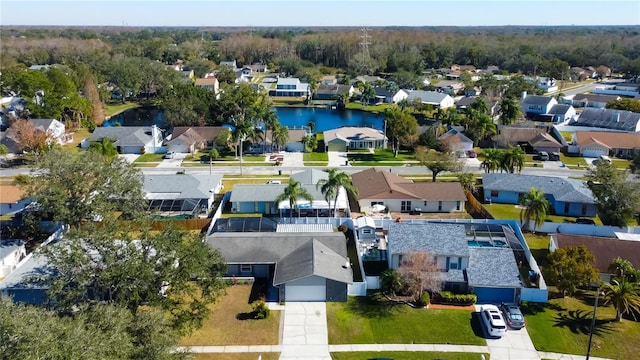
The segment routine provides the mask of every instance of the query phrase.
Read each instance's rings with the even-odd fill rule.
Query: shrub
[[[477,300],[477,296],[474,294],[454,294],[449,291],[442,291],[440,294],[441,302],[444,303],[459,305],[470,305],[475,304]]]
[[[423,291],[421,295],[419,300],[416,303],[416,305],[423,307],[428,305],[430,302],[430,297],[428,292],[424,291]]]
[[[267,319],[270,313],[270,310],[267,305],[263,300],[257,300],[252,303],[252,307],[253,309],[252,314],[254,319]]]
[[[381,285],[381,290],[386,294],[394,295],[398,294],[402,292],[405,286],[402,280],[398,271],[394,270],[385,270],[381,275],[380,279]]]

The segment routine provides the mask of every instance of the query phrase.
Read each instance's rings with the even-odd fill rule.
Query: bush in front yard
[[[474,294],[454,294],[449,291],[442,291],[440,294],[441,302],[444,304],[467,305],[471,305],[477,303],[477,296]]]
[[[430,297],[428,292],[424,291],[423,291],[421,295],[419,300],[416,303],[416,305],[421,306],[423,307],[428,305],[430,302]]]
[[[267,305],[263,300],[257,300],[252,303],[252,307],[253,309],[252,314],[254,319],[267,319],[270,313],[270,310]]]

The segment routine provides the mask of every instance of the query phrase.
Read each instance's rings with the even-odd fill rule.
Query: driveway
[[[127,162],[132,163],[141,155],[139,154],[120,154],[119,157],[125,159]]]
[[[163,159],[157,166],[157,168],[177,168],[181,166],[182,162],[186,157],[189,154],[185,153],[176,153],[172,159]]]
[[[328,167],[336,167],[345,166],[345,164],[347,160],[347,153],[345,152],[341,152],[329,151],[328,154]]]
[[[326,315],[326,303],[322,302],[287,302],[285,306],[282,337],[282,351],[280,356],[280,360],[292,360],[296,359],[315,360],[332,360],[329,354],[327,320]]]
[[[541,358],[539,354],[536,350],[531,340],[526,327],[519,330],[508,329],[505,336],[499,338],[489,337],[484,326],[480,324],[481,320],[478,320],[482,330],[483,336],[486,340],[490,355],[491,360],[540,360]],[[480,310],[480,305],[476,305],[476,310],[478,315]]]
[[[281,152],[281,153],[284,157],[281,166],[284,167],[302,167],[304,166],[303,157],[303,153],[301,152]]]

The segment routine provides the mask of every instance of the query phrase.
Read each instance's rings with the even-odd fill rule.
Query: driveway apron
[[[280,360],[292,360],[296,359],[305,360],[332,360],[329,354],[327,320],[326,319],[326,304],[323,302],[287,302],[285,306],[282,339],[282,350]]]

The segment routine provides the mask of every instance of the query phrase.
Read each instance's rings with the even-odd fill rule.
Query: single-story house
[[[286,151],[291,152],[302,152],[305,150],[302,141],[304,137],[310,134],[307,130],[303,129],[288,129],[288,140],[283,147]],[[264,133],[263,141],[259,143],[254,144],[253,143],[254,147],[258,147],[263,146],[265,152],[276,151],[280,150],[280,147],[279,147],[271,141],[272,137],[272,130],[268,128]]]
[[[573,107],[579,107],[590,108],[588,107],[597,108],[605,108],[607,103],[620,99],[620,96],[612,95],[586,94],[578,94],[573,97],[572,102]]]
[[[527,146],[531,140],[541,134],[545,134],[549,132],[550,128],[545,126],[530,127],[498,125],[497,128],[497,134],[492,137],[497,147],[506,148],[512,146]]]
[[[276,84],[276,88],[269,90],[269,96],[288,97],[309,97],[309,83],[301,83],[298,78],[278,78]]]
[[[552,235],[549,246],[549,251],[552,252],[560,248],[564,248],[570,246],[579,246],[584,245],[591,252],[595,255],[595,262],[594,266],[598,271],[600,275],[600,279],[604,281],[611,281],[611,275],[608,268],[612,261],[619,257],[630,261],[634,268],[640,267],[640,241],[636,240],[626,240],[609,237],[589,236],[557,233]]]
[[[637,113],[624,110],[620,110],[597,108],[586,108],[579,116],[576,122],[569,125],[572,125],[603,128],[631,132],[640,132],[640,113]]]
[[[403,257],[411,253],[427,253],[433,256],[438,270],[437,274],[442,282],[442,289],[457,292],[473,292],[478,296],[478,303],[517,302],[523,286],[516,261],[512,244],[519,244],[518,240],[510,227],[502,225],[484,224],[425,223],[421,224],[391,223],[389,227],[387,245],[389,268],[396,269],[402,267]]]
[[[164,215],[188,214],[194,217],[202,216],[206,216],[214,201],[214,195],[219,193],[222,188],[222,175],[175,174],[161,174],[156,175],[144,175],[143,190],[145,193],[145,197],[149,202],[148,209]]]
[[[22,259],[26,257],[26,246],[25,248],[26,241],[22,240],[2,240],[0,243],[0,281],[8,276],[12,272],[16,269],[16,267]]]
[[[427,104],[444,109],[449,108],[454,106],[454,99],[449,95],[444,93],[433,91],[429,91],[415,90],[410,92],[406,100],[410,102],[413,101],[419,101],[423,104]]]
[[[174,127],[173,131],[167,144],[169,150],[179,153],[189,153],[193,154],[199,150],[209,147],[215,147],[215,139],[221,131],[228,129],[228,128],[220,126],[200,126],[196,127]]]
[[[324,85],[334,85],[338,83],[338,80],[336,76],[334,75],[323,75],[320,79],[320,83]]]
[[[339,232],[299,233],[264,232],[242,233],[217,232],[208,236],[206,241],[209,246],[220,251],[228,265],[226,276],[266,278],[269,284],[277,288],[277,298],[267,300],[294,301],[347,301],[347,285],[353,282],[353,274],[347,252],[345,235]]]
[[[386,148],[387,138],[382,131],[376,129],[365,127],[342,127],[340,128],[324,131],[324,140],[326,148],[326,151],[332,151],[345,152],[351,149],[365,149]]]
[[[65,144],[73,140],[73,133],[67,133],[65,125],[61,122],[55,119],[28,119],[28,121],[33,127],[33,131],[36,133],[46,133],[48,136],[47,142],[50,143]],[[8,149],[9,153],[15,153],[19,150],[18,141],[18,135],[14,127],[9,127],[7,130],[2,142]]]
[[[322,84],[318,86],[313,98],[320,100],[337,100],[342,96],[346,94],[348,97],[352,97],[354,93],[354,89],[352,85],[333,84],[329,85]]]
[[[0,282],[0,297],[11,297],[14,302],[32,304],[44,304],[48,302],[47,292],[49,287],[43,280],[48,276],[56,274],[56,270],[50,265],[46,256],[37,251],[29,254],[22,264],[16,268],[2,280]]]
[[[495,100],[490,100],[483,96],[488,107],[489,114],[493,120],[499,119],[500,113],[500,108],[499,101]],[[456,101],[456,109],[460,110],[464,110],[472,105],[481,96],[465,96]]]
[[[12,185],[0,185],[0,216],[8,215],[17,213],[23,210],[31,201],[29,198],[26,198],[24,193],[19,187]]]
[[[386,206],[390,211],[401,212],[409,212],[419,207],[423,212],[464,212],[466,197],[459,182],[419,182],[415,183],[411,180],[397,175],[380,168],[371,168],[352,175],[353,186],[358,190],[360,212],[366,212],[373,206],[378,204]]]
[[[591,191],[583,181],[556,177],[500,173],[484,173],[483,178],[484,200],[498,203],[519,204],[521,199],[533,188],[542,190],[550,204],[553,214],[569,216],[584,216],[591,217],[596,216],[597,210],[594,197]]]
[[[447,132],[439,137],[438,139],[442,144],[446,146],[448,150],[461,156],[466,156],[467,151],[473,150],[474,142],[462,133],[457,130],[453,128]]]
[[[606,132],[608,131],[578,131],[573,134],[573,143],[578,146],[580,155],[586,157],[598,157],[602,155],[611,155],[622,158],[633,158],[640,150],[640,133]]]
[[[238,68],[236,60],[231,60],[233,61],[221,61],[219,64],[220,67],[224,66],[233,69],[234,71],[238,70]]]
[[[522,96],[521,102],[522,110],[527,116],[533,116],[539,114],[548,114],[552,107],[557,104],[557,100],[551,96],[527,95],[526,91]]]
[[[435,86],[438,90],[440,92],[448,94],[452,96],[454,96],[460,93],[465,87],[464,83],[458,81],[450,80],[440,80]]]
[[[219,85],[219,81],[214,77],[207,77],[205,78],[199,78],[195,80],[195,86],[203,87],[204,88],[212,91],[216,94],[218,94],[220,90]]]
[[[288,199],[276,204],[276,198],[284,192],[288,184],[236,184],[233,188],[230,199],[233,213],[260,213],[268,215],[273,215],[288,216],[290,205]],[[320,179],[328,179],[328,173],[316,169],[312,169],[291,175],[291,179],[298,181],[313,197],[313,201],[310,202],[305,199],[298,199],[297,205],[299,210],[297,216],[330,216],[334,206],[334,198],[327,201],[320,190],[316,185]],[[341,188],[337,199],[336,211],[350,213],[348,197],[346,191]]]
[[[564,123],[572,119],[576,116],[576,110],[570,105],[560,104],[553,105],[547,114],[550,115],[551,121],[554,123]]]
[[[99,142],[106,138],[112,140],[119,154],[133,154],[156,153],[161,153],[166,152],[166,148],[163,144],[163,137],[161,131],[156,125],[149,127],[128,126],[126,127],[99,127],[94,130],[92,136],[82,141],[81,148],[88,148],[92,142]]]
[[[562,149],[563,145],[554,138],[554,137],[547,133],[541,133],[528,141],[533,151],[537,152],[544,151],[550,153],[554,152],[558,152]]]
[[[388,103],[397,103],[407,98],[408,94],[405,90],[400,89],[394,92],[393,92],[388,89],[384,87],[376,87],[374,88],[376,95],[376,102],[381,103],[379,102]]]

